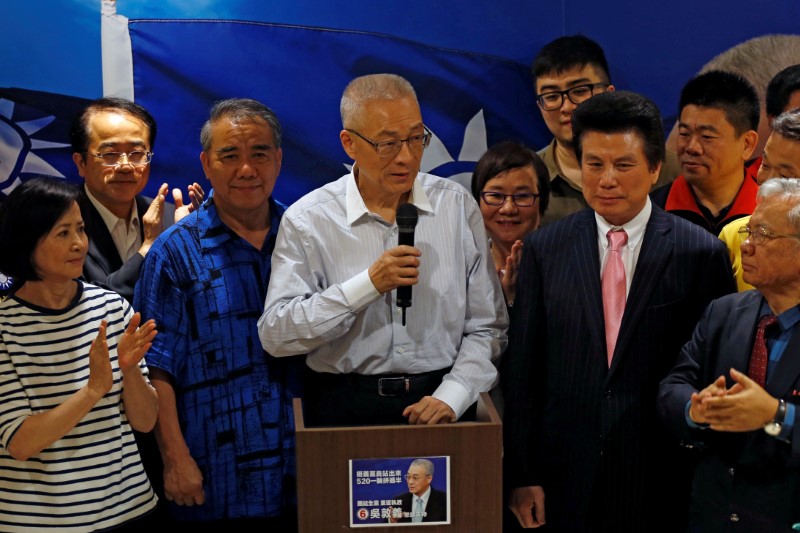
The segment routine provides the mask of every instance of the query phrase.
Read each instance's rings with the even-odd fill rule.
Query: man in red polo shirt
[[[728,222],[751,214],[756,204],[757,183],[745,170],[745,164],[750,158],[758,142],[759,102],[753,86],[740,75],[719,71],[709,71],[691,79],[681,91],[678,129],[677,152],[683,173],[672,183],[659,188],[651,193],[652,202],[667,211],[701,226],[716,235]]]

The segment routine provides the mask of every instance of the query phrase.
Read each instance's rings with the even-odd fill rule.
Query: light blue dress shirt
[[[407,309],[407,323],[404,327],[395,301],[396,289],[380,295],[370,280],[367,270],[384,252],[398,245],[397,226],[368,211],[351,173],[302,197],[285,212],[272,258],[272,271],[264,311],[257,326],[263,347],[274,357],[308,354],[307,365],[316,372],[373,374],[390,373],[421,373],[454,366],[433,395],[448,404],[459,418],[481,392],[490,390],[497,380],[496,364],[507,343],[508,318],[499,281],[491,261],[483,221],[477,204],[468,191],[455,182],[423,173],[417,174],[409,201],[418,208],[419,218],[415,233],[415,247],[421,251],[418,284],[412,287],[412,306]]]

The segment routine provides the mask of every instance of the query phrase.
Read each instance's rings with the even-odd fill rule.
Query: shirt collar
[[[354,164],[352,169],[347,178],[345,199],[346,209],[346,217],[348,225],[352,225],[363,216],[371,214],[360,193],[355,179],[358,172],[357,166]],[[433,209],[429,199],[420,181],[421,173],[418,173],[414,181],[409,199],[409,203],[415,205],[419,210],[432,213]]]
[[[127,228],[129,223],[114,214],[92,195],[84,183],[84,190],[89,200],[96,209],[100,215],[110,232],[112,232],[119,220],[123,220]],[[138,211],[135,200],[132,200],[131,220],[130,223],[135,223],[139,227],[139,218]]]
[[[232,239],[242,239],[221,220],[213,200],[213,188],[208,197],[194,214],[198,215],[200,240],[201,247],[206,250],[221,246]],[[270,207],[270,229],[265,241],[266,245],[262,248],[261,252],[271,254],[285,207],[277,203],[271,195],[268,200]],[[207,212],[205,216],[199,217],[200,212]]]
[[[645,205],[641,211],[632,219],[621,226],[613,226],[601,216],[595,212],[595,217],[597,224],[600,242],[607,246],[607,234],[609,230],[623,228],[628,235],[627,246],[631,249],[635,249],[643,239],[644,233],[652,211],[652,205],[648,196]]]
[[[796,305],[777,315],[779,325],[782,332],[784,332],[792,328],[797,324],[800,323],[800,304]],[[772,313],[766,300],[766,298],[763,298],[761,308],[759,313],[759,317],[767,315]]]

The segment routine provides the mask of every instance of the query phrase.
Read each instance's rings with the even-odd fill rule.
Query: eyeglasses
[[[800,235],[776,233],[769,231],[762,227],[753,230],[748,226],[741,226],[738,231],[739,236],[743,242],[749,239],[754,244],[762,244],[769,240],[780,238],[787,238],[800,239]]]
[[[588,99],[594,95],[604,91],[610,84],[606,83],[592,83],[573,87],[563,91],[557,91],[547,92],[537,95],[537,101],[543,110],[552,111],[560,109],[563,105],[565,96],[575,105],[579,104]]]
[[[530,207],[535,205],[536,201],[540,195],[529,193],[511,194],[507,195],[502,193],[489,191],[484,191],[479,194],[483,200],[487,205],[496,206],[501,206],[505,204],[507,198],[512,198],[513,203],[518,207]]]
[[[407,474],[406,473],[405,478],[408,481],[414,480],[412,481],[418,481],[428,476],[413,475]]]
[[[415,135],[405,139],[377,142],[366,137],[354,130],[348,129],[345,130],[359,137],[363,140],[371,145],[375,150],[378,156],[382,158],[393,158],[400,152],[403,143],[407,143],[410,150],[420,150],[428,147],[433,132],[423,125],[424,133],[419,135]]]
[[[96,157],[102,160],[101,166],[114,167],[124,164],[122,162],[123,156],[127,164],[134,166],[143,166],[149,164],[152,159],[153,153],[148,151],[133,151],[129,152],[107,152],[92,154]]]

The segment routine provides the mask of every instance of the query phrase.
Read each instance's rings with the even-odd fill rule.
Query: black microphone
[[[414,246],[414,239],[415,227],[418,221],[418,212],[415,205],[408,203],[398,205],[396,216],[396,220],[398,228],[398,245],[403,245]],[[397,304],[402,310],[402,324],[406,325],[406,308],[411,306],[412,292],[412,286],[401,286],[397,288],[396,298]]]

